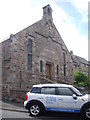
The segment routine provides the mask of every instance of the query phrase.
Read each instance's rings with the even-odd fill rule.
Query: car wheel
[[[84,115],[84,118],[90,119],[90,105],[86,106],[83,110],[82,114]]]
[[[90,107],[89,105],[86,109],[85,114],[86,112],[86,118],[90,119]]]
[[[42,110],[40,109],[42,109],[40,105],[36,104],[32,104],[31,106],[30,104],[29,111],[29,112],[31,116],[36,116],[40,115]]]

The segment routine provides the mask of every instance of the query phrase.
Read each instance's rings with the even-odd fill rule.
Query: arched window
[[[48,15],[50,15],[50,8],[48,8]]]
[[[32,40],[30,38],[28,41],[28,53],[32,53]]]
[[[40,60],[40,72],[43,72],[43,62],[44,61]]]
[[[56,68],[57,71],[57,75],[59,75],[59,68],[58,64]]]
[[[63,53],[63,71],[65,77],[66,75],[66,64],[65,53]]]
[[[65,57],[65,53],[63,53],[63,63],[66,63]]]
[[[32,40],[30,39],[29,38],[27,48],[28,54],[27,65],[27,69],[30,70],[31,70],[32,64]]]

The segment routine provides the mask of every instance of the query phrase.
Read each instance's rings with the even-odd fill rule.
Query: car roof
[[[60,84],[57,83],[53,84],[41,84],[33,85],[33,87],[74,87],[72,85],[64,84]]]

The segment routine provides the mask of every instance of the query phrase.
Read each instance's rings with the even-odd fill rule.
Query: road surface
[[[36,117],[32,117],[28,114],[30,113],[21,112],[11,111],[6,110],[2,110],[2,117],[3,119],[1,120],[19,120],[17,119],[24,120],[83,120],[81,119],[79,114],[74,114],[68,113],[70,114],[66,113],[54,113],[52,112],[46,113],[41,116]]]

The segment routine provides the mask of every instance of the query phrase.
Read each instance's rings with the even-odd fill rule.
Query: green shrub
[[[76,73],[75,71],[73,76],[74,80],[74,84],[78,86],[79,87],[89,87],[90,85],[90,79],[84,74],[80,72],[76,71]]]

